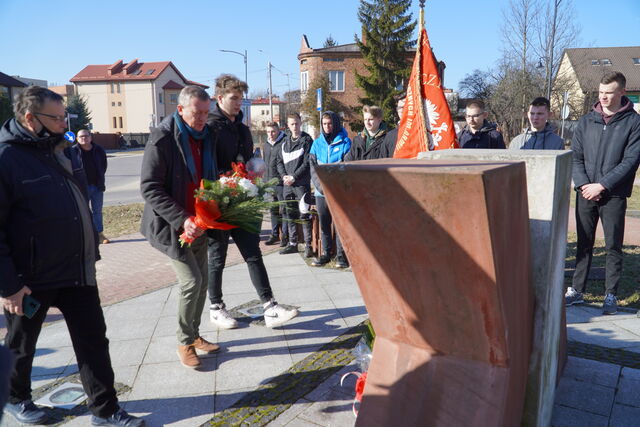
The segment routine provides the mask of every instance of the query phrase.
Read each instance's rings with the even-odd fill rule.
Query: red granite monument
[[[325,165],[317,168],[330,208],[366,305],[376,336],[372,361],[357,422],[359,426],[398,425],[443,426],[519,426],[522,415],[532,337],[533,299],[530,274],[530,252],[525,166],[519,163],[385,159],[381,160]]]

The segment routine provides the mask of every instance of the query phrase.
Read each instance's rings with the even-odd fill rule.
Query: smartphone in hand
[[[25,294],[23,298],[22,307],[24,315],[28,318],[31,319],[39,309],[41,304],[34,298],[29,295]]]

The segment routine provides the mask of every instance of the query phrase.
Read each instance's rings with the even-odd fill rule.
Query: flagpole
[[[424,6],[425,0],[421,0],[419,1],[420,5],[419,22],[419,33],[421,33],[423,28],[424,28]]]

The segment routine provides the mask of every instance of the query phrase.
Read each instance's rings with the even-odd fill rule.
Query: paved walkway
[[[265,260],[276,296],[281,303],[300,307],[301,315],[283,328],[269,329],[238,311],[242,328],[222,332],[210,325],[205,311],[202,320],[202,332],[205,337],[220,343],[225,351],[204,359],[202,369],[195,371],[181,367],[175,354],[176,304],[175,277],[165,256],[150,247],[139,234],[122,237],[102,247],[103,260],[98,263],[98,273],[116,379],[121,387],[120,399],[127,410],[144,417],[150,426],[196,426],[216,417],[222,426],[234,423],[221,421],[252,415],[258,424],[301,426],[350,426],[355,423],[351,408],[353,377],[341,388],[339,384],[340,375],[356,368],[349,357],[354,341],[331,342],[368,318],[352,272],[309,267],[300,255],[266,254]],[[633,312],[603,317],[597,307],[569,307],[567,314],[571,356],[558,389],[553,426],[637,426],[640,415],[640,321]],[[43,328],[33,369],[33,386],[37,393],[53,383],[77,372],[77,367],[65,325],[53,314],[50,318],[53,322]],[[258,300],[236,248],[232,244],[224,281],[225,299],[229,307],[250,306]],[[88,426],[88,415],[79,415],[64,424],[70,426]],[[14,426],[13,420],[6,416],[0,426]],[[631,229],[640,223],[628,220]]]

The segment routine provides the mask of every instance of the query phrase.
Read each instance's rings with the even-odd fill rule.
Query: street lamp
[[[227,53],[233,53],[242,56],[244,60],[245,72],[245,82],[248,86],[247,62],[247,52],[248,51],[244,50],[244,53],[232,50],[228,50],[220,49],[219,51]],[[246,90],[245,93],[245,98],[248,98],[248,94]]]

